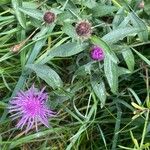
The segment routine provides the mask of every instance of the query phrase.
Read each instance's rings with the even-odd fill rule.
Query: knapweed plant
[[[150,34],[150,0],[0,0],[0,149],[5,150],[25,149],[28,150],[119,150],[150,150],[150,91],[149,72],[150,62]]]

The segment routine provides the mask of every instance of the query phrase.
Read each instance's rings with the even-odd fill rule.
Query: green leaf
[[[108,43],[111,44],[118,42],[120,40],[121,40],[126,37],[132,34],[138,34],[136,33],[141,32],[141,29],[137,28],[129,27],[124,27],[126,28],[122,28],[116,29],[110,32],[104,36],[102,37],[102,41],[103,40]]]
[[[108,43],[105,43],[102,39],[95,36],[93,36],[92,35],[91,40],[94,45],[98,45],[99,46],[103,49],[105,54],[108,58],[109,59],[110,59],[115,63],[117,63],[119,61],[115,54],[110,48],[107,44]]]
[[[69,23],[65,23],[63,27],[62,26],[62,31],[66,34],[70,36],[70,37],[75,39],[76,37],[77,39],[77,33],[76,35],[75,28]]]
[[[59,16],[57,18],[57,22],[60,23],[68,23],[70,26],[74,21],[74,17],[73,19],[74,16],[68,11],[64,11],[63,13],[59,14]],[[63,25],[63,27],[64,27],[64,26]]]
[[[118,67],[118,76],[120,76],[126,74],[130,74],[131,72],[131,71],[123,67]]]
[[[0,108],[5,108],[9,105],[5,103],[3,103],[5,102],[0,101]]]
[[[11,0],[0,0],[0,5],[3,5],[11,2]]]
[[[13,28],[13,29],[2,32],[0,32],[0,36],[3,35],[9,34],[10,35],[15,33],[21,30],[21,28],[19,27],[15,27],[17,28]]]
[[[114,134],[112,141],[112,146],[111,150],[116,150],[117,148],[117,144],[119,141],[119,133],[121,129],[122,114],[121,106],[118,104],[116,104],[117,110],[117,116],[115,125]]]
[[[37,9],[38,7],[38,3],[36,3],[33,1],[28,1],[30,2],[24,1],[23,1],[22,5],[24,8]]]
[[[131,21],[133,25],[135,28],[138,28],[142,31],[138,33],[138,35],[140,39],[140,40],[145,42],[148,41],[148,30],[146,24],[141,20],[143,19],[140,19],[133,11],[130,15]]]
[[[96,6],[97,2],[96,4],[96,0],[83,0],[83,2],[82,3],[86,6],[91,9]]]
[[[93,16],[97,17],[101,17],[109,14],[113,14],[111,13],[118,10],[118,8],[114,6],[105,5],[97,4],[97,5],[95,8],[94,6],[92,10]]]
[[[75,71],[74,76],[84,76],[88,74],[91,74],[91,69],[93,62],[90,62],[86,64],[81,66]]]
[[[15,17],[13,16],[12,16],[0,16],[0,22],[12,20],[12,22]]]
[[[31,24],[33,26],[37,28],[41,28],[41,21],[34,18],[30,18]]]
[[[150,65],[150,61],[144,56],[140,53],[134,49],[132,48],[133,51],[144,61],[149,65]]]
[[[57,2],[61,4],[63,6],[62,9],[62,10],[66,9],[67,10],[71,10],[75,13],[78,13],[79,11],[77,7],[72,1],[68,0],[69,1],[63,0],[57,0]]]
[[[29,143],[33,140],[39,138],[41,138],[50,134],[56,133],[56,132],[60,134],[62,132],[66,130],[67,132],[66,128],[61,128],[63,127],[59,128],[51,128],[53,127],[50,128],[47,130],[32,134],[27,135],[19,138],[18,139],[16,138],[9,143],[11,143],[9,147],[9,149],[12,149],[18,146],[19,145],[27,143]],[[55,136],[52,136],[52,140],[54,138],[55,140]],[[56,139],[58,138],[57,136]]]
[[[34,40],[38,40],[37,39],[42,37],[43,36],[47,34],[47,32],[50,33],[52,32],[55,26],[55,24],[51,24],[51,26],[42,26],[40,30],[41,31],[36,34],[35,35],[32,39]]]
[[[37,75],[39,77],[42,79],[50,86],[54,89],[59,88],[57,87],[61,87],[63,86],[62,81],[58,74],[52,69],[48,66],[46,65],[33,64],[29,64],[27,65],[26,66],[26,67],[34,71]]]
[[[130,48],[126,48],[125,50],[124,48],[122,54],[125,61],[127,65],[129,70],[132,72],[133,72],[135,63],[134,58],[134,56]]]
[[[55,57],[69,57],[79,53],[85,49],[87,45],[86,43],[80,44],[76,42],[68,42],[70,43],[66,43],[61,45],[50,51],[47,55],[48,56],[43,59],[43,61],[42,59],[40,63],[44,64],[50,60]]]
[[[132,94],[139,105],[142,105],[142,103],[140,99],[133,89],[129,88],[128,89]]]
[[[118,90],[118,68],[117,64],[115,64],[112,60],[107,57],[104,59],[104,69],[105,75],[107,79],[107,80],[112,92],[113,92],[115,95]]]
[[[23,6],[22,5],[22,0],[12,0],[12,4],[15,11],[16,16],[20,24],[23,28],[26,28],[26,20],[25,16],[21,11],[20,13],[19,7]]]
[[[104,107],[106,99],[106,91],[104,81],[103,83],[102,79],[99,78],[95,75],[91,77],[91,84],[93,89],[95,93],[99,99],[101,103],[101,108]]]
[[[107,145],[106,141],[105,136],[99,124],[98,127],[98,128],[103,141],[104,145],[105,145],[105,149],[107,149]]]
[[[31,17],[35,18],[39,20],[43,20],[43,12],[39,11],[41,10],[27,8],[21,7],[19,7],[19,10],[24,13],[30,16]]]
[[[145,2],[144,10],[149,16],[150,14],[150,4],[148,0],[147,2]]]
[[[134,144],[137,149],[140,149],[138,142],[136,138],[135,139],[131,130],[130,131],[131,138]]]
[[[127,27],[128,26],[129,26],[131,20],[129,15],[125,17],[124,18],[124,19],[119,25],[116,29],[119,28],[121,29],[122,27],[122,29]]]
[[[124,8],[120,8],[116,14],[115,14],[112,25],[113,25],[113,29],[116,29],[121,23],[124,19],[124,17],[125,13]]]
[[[43,38],[45,39],[42,39],[36,42],[31,54],[30,53],[29,58],[27,62],[29,64],[33,63],[33,62],[36,58],[43,45],[44,45],[47,38]],[[47,34],[52,32],[54,27],[54,25],[53,25],[49,27],[48,26],[44,26],[40,29],[42,30],[38,32],[33,38],[33,40],[36,40],[41,37]]]

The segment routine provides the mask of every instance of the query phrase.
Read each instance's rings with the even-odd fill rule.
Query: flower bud
[[[56,17],[54,13],[49,11],[50,12],[47,12],[45,13],[43,18],[46,23],[50,24],[54,22]]]
[[[76,29],[75,29],[78,36],[81,37],[86,38],[90,37],[92,32],[91,28],[91,24],[87,21],[82,21],[76,24]]]

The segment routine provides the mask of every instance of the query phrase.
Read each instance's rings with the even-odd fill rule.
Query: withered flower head
[[[145,4],[144,1],[141,1],[138,6],[138,8],[143,9],[144,9]]]

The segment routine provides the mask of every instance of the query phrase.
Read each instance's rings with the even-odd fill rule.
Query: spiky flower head
[[[91,48],[90,55],[93,60],[95,60],[100,61],[104,59],[105,56],[104,55],[103,49],[100,47],[96,45],[95,45]]]
[[[46,23],[50,24],[54,22],[56,17],[56,15],[52,12],[49,11],[45,13],[43,18]]]
[[[79,21],[81,22],[77,23],[75,29],[78,36],[82,38],[89,38],[91,35],[92,31],[91,27],[91,23],[90,23],[87,21]]]
[[[9,112],[12,114],[11,116],[13,120],[16,119],[18,119],[19,120],[16,126],[19,128],[23,129],[24,126],[26,126],[26,134],[35,124],[36,130],[37,132],[38,130],[38,123],[40,122],[46,126],[47,127],[49,127],[48,118],[51,117],[55,116],[55,113],[49,109],[46,105],[46,101],[48,100],[48,96],[47,93],[44,92],[45,88],[44,88],[40,91],[38,91],[32,84],[32,87],[26,91],[22,91],[18,92],[16,97],[13,98],[10,102],[9,108]]]

